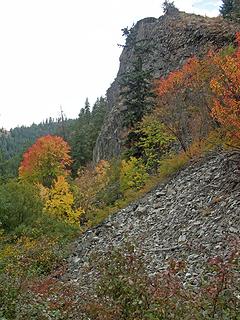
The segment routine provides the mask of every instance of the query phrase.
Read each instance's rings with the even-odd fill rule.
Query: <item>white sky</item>
[[[55,117],[59,116],[61,105],[68,118],[76,118],[87,96],[91,104],[95,103],[97,97],[104,94],[116,75],[118,69],[121,50],[116,43],[123,43],[121,28],[129,26],[141,19],[149,16],[158,17],[162,14],[161,5],[163,0],[43,0],[0,0],[0,127],[8,128],[20,125],[28,125],[34,122],[38,123],[50,116]],[[221,0],[175,0],[175,5],[181,10],[211,16],[218,16],[218,10]]]

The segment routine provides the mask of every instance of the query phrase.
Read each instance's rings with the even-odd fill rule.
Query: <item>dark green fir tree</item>
[[[127,109],[124,115],[124,125],[127,127],[132,127],[136,125],[141,120],[144,115],[151,110],[154,104],[154,97],[152,79],[153,81],[152,70],[143,69],[143,61],[141,56],[137,54],[135,61],[133,62],[133,66],[131,70],[127,71],[124,75],[121,80],[121,95],[123,102]]]
[[[92,111],[88,99],[86,99],[84,107],[80,111],[78,118],[72,131],[72,135],[70,143],[72,151],[73,164],[72,168],[73,176],[76,176],[78,169],[92,161],[92,157],[93,151],[95,144],[103,123],[107,107],[106,99],[102,97],[99,97],[93,106]]]
[[[179,12],[179,11],[176,6],[175,7],[174,1],[165,0],[162,5],[163,10],[164,14],[168,14],[169,15],[174,14],[178,12]]]
[[[154,46],[151,41],[151,39],[136,40],[135,33],[135,29],[133,26],[130,30],[126,28],[123,30],[123,34],[126,38],[126,44],[124,47],[128,50],[132,50],[134,58],[132,65],[122,76],[120,80],[120,97],[122,98],[122,102],[126,108],[126,111],[124,111],[123,124],[127,127],[133,127],[141,120],[144,115],[151,110],[154,104],[154,99],[155,95],[153,91],[153,68],[144,66],[144,63],[147,57],[149,57],[153,52]]]
[[[220,9],[220,13],[223,17],[224,18],[237,21],[240,21],[240,0],[223,0]]]

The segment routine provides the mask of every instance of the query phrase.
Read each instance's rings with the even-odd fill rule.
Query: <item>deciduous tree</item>
[[[42,192],[43,199],[45,203],[44,205],[44,209],[47,213],[56,217],[67,221],[71,223],[79,223],[80,216],[85,212],[80,208],[74,209],[74,198],[73,194],[70,189],[70,187],[64,176],[59,176],[54,182],[53,186],[49,189],[47,188],[43,188],[41,194]]]
[[[214,103],[212,111],[212,116],[227,130],[227,134],[233,139],[235,143],[239,144],[240,134],[240,32],[237,35],[238,48],[234,54],[228,55],[215,55],[213,60],[215,65],[220,69],[220,73],[213,77],[211,83],[211,87],[214,94]]]
[[[31,182],[43,184],[45,186],[50,187],[56,178],[61,175],[67,175],[69,167],[71,164],[70,151],[70,147],[61,137],[48,135],[38,139],[24,154],[19,170],[19,174],[20,178]]]

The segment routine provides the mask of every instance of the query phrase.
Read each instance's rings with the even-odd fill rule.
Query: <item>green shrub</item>
[[[147,170],[142,160],[134,157],[131,157],[128,161],[124,160],[122,160],[121,165],[120,186],[122,192],[124,192],[128,190],[129,189],[133,189],[138,190],[145,185],[146,181],[149,176],[147,172]]]
[[[149,279],[145,271],[143,262],[134,252],[134,246],[128,245],[126,251],[122,252],[121,250],[112,250],[107,259],[97,259],[98,262],[97,267],[98,271],[101,276],[96,288],[97,297],[97,301],[90,301],[90,303],[86,305],[86,312],[90,317],[90,319],[117,319],[121,320],[126,319],[144,319],[145,312],[149,307],[149,302],[151,298],[151,293],[147,289],[149,285]],[[93,257],[93,263],[97,263],[95,257]]]
[[[20,290],[21,284],[21,280],[19,279],[13,278],[6,274],[1,273],[3,274],[0,274],[0,319],[5,320],[9,320],[16,319],[16,314],[17,300]]]
[[[3,229],[9,232],[14,230],[21,225],[32,225],[35,219],[42,214],[42,203],[39,194],[38,189],[32,185],[25,182],[19,182],[15,180],[12,180],[0,186],[0,221]]]
[[[160,159],[168,153],[173,143],[176,139],[173,135],[168,132],[170,131],[166,129],[165,125],[155,118],[155,117],[151,115],[149,116],[145,116],[142,121],[134,130],[129,133],[127,141],[127,145],[129,149],[126,153],[127,156],[132,156],[137,158],[141,158],[148,171],[155,171],[159,164]]]
[[[105,187],[102,191],[98,193],[96,201],[97,206],[105,207],[106,206],[112,205],[117,201],[122,198],[122,194],[120,186],[120,176],[121,164],[119,160],[113,159],[110,163],[110,164],[109,168],[107,172],[108,182]]]

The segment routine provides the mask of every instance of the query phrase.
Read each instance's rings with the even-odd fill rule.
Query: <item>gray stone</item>
[[[148,207],[142,206],[138,206],[136,210],[136,213],[141,213],[139,214],[146,212],[147,208]]]
[[[136,23],[133,29],[133,34],[137,42],[147,38],[154,43],[154,49],[152,53],[145,53],[143,56],[143,69],[153,68],[155,78],[163,77],[182,66],[188,59],[194,55],[200,57],[205,54],[211,49],[218,49],[231,43],[235,40],[235,35],[239,28],[239,24],[234,24],[220,18],[210,18],[181,12],[178,14],[161,16],[159,19],[153,18],[146,18],[141,20]],[[123,117],[126,112],[126,108],[121,100],[119,83],[123,74],[128,70],[132,68],[133,62],[136,59],[133,47],[129,46],[124,48],[120,57],[120,64],[118,74],[110,87],[107,91],[108,113],[94,149],[93,158],[96,163],[101,159],[109,159],[120,155],[124,143],[124,138],[126,131],[123,124]],[[213,183],[213,188],[216,189],[218,185]],[[191,182],[190,179],[185,182]]]
[[[203,263],[213,256],[225,256],[230,251],[232,246],[231,239],[240,237],[240,188],[232,189],[232,181],[240,179],[238,170],[229,159],[233,159],[240,163],[240,155],[233,153],[223,153],[221,154],[212,154],[196,163],[194,163],[182,170],[167,183],[161,184],[138,201],[108,218],[98,226],[84,233],[76,242],[74,255],[69,258],[68,279],[77,279],[80,288],[91,288],[96,282],[98,274],[94,267],[98,262],[93,261],[93,269],[89,271],[86,267],[91,265],[91,257],[99,256],[109,260],[109,252],[116,248],[121,248],[128,243],[133,243],[136,251],[142,254],[146,262],[146,268],[150,275],[167,268],[170,259],[186,261],[187,266],[184,283],[196,285],[196,279],[201,275]],[[212,206],[210,215],[205,215],[199,210],[194,210],[199,203],[206,204],[214,192],[214,197],[221,197],[224,193],[224,206],[222,201],[216,203]],[[152,209],[160,201],[156,194],[161,192],[161,200],[162,208]],[[177,191],[171,197],[166,194],[168,189],[173,189]],[[190,187],[186,182],[190,181]],[[230,211],[228,208],[233,204]],[[181,194],[181,201],[178,200]],[[218,190],[214,187],[218,185]]]
[[[186,235],[182,235],[178,238],[178,242],[185,242],[187,238],[186,239]]]

